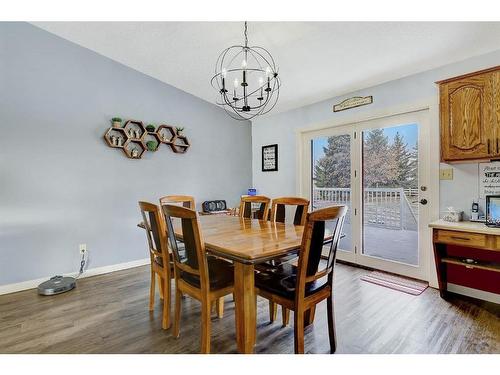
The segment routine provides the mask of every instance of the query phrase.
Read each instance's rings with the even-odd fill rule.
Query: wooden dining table
[[[254,265],[275,258],[298,251],[300,247],[304,227],[281,223],[236,217],[237,216],[212,215],[214,216],[199,216],[201,229],[207,252],[213,255],[232,261],[234,265],[234,289],[237,350],[241,353],[253,353],[256,339],[256,292],[254,282]],[[177,237],[182,238],[182,231],[180,226],[178,222],[174,226],[174,231]]]

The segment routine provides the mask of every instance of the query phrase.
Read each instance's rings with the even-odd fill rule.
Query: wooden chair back
[[[169,263],[169,254],[167,242],[167,238],[165,229],[165,222],[161,214],[160,208],[156,205],[148,202],[140,201],[139,205],[147,238],[150,255],[152,264],[153,264],[155,257],[161,258],[162,262],[159,264],[168,265]]]
[[[326,207],[307,214],[306,224],[304,229],[298,263],[295,298],[297,302],[305,297],[306,284],[327,277],[327,282],[333,286],[333,272],[336,258],[337,248],[347,211],[347,206],[342,205]],[[320,263],[325,235],[327,228],[332,238],[326,260],[326,264],[324,269],[318,271]]]
[[[272,200],[271,215],[271,222],[280,222],[284,223],[286,216],[286,206],[295,206],[296,208],[293,221],[293,225],[305,225],[309,204],[309,200],[303,198],[297,197],[280,197]]]
[[[269,212],[270,198],[263,196],[256,195],[254,196],[245,195],[241,196],[239,212],[240,217],[248,218],[252,218],[252,203],[259,203],[260,205],[258,210],[256,214],[257,215],[257,219],[262,220],[267,220],[268,218]]]
[[[188,208],[168,204],[161,207],[166,218],[167,231],[174,259],[175,274],[177,278],[182,278],[183,273],[187,273],[193,275],[198,276],[200,280],[201,289],[208,291],[209,287],[208,270],[207,261],[205,251],[205,245],[201,233],[198,215],[196,211]],[[182,240],[185,250],[185,256],[181,257],[178,246],[178,242],[174,232],[173,219],[179,219],[182,230]]]
[[[160,201],[160,206],[162,206],[168,204],[177,204],[190,209],[195,209],[195,203],[194,198],[193,196],[183,195],[166,195],[168,196],[161,197],[159,201]]]

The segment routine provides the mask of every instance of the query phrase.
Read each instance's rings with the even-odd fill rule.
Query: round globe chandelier
[[[274,59],[268,51],[260,46],[248,46],[247,21],[244,25],[244,45],[236,45],[226,48],[218,57],[215,68],[215,74],[211,80],[212,86],[218,91],[219,97],[215,103],[224,108],[231,117],[238,120],[248,120],[271,111],[277,103],[279,96],[280,81]]]

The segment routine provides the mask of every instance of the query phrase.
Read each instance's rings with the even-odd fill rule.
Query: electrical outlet
[[[440,180],[453,180],[453,168],[447,168],[445,169],[440,169]]]
[[[79,250],[80,254],[85,254],[87,251],[86,244],[80,244],[79,246]]]

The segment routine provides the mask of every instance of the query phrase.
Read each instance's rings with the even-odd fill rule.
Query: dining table
[[[227,215],[208,215],[199,217],[201,230],[207,253],[234,262],[234,294],[237,349],[239,353],[253,353],[256,340],[256,305],[257,295],[254,283],[254,269],[256,264],[260,263],[292,253],[297,252],[300,248],[304,227],[291,224],[251,219]],[[177,237],[182,239],[182,231],[180,223],[174,223],[174,231]]]

